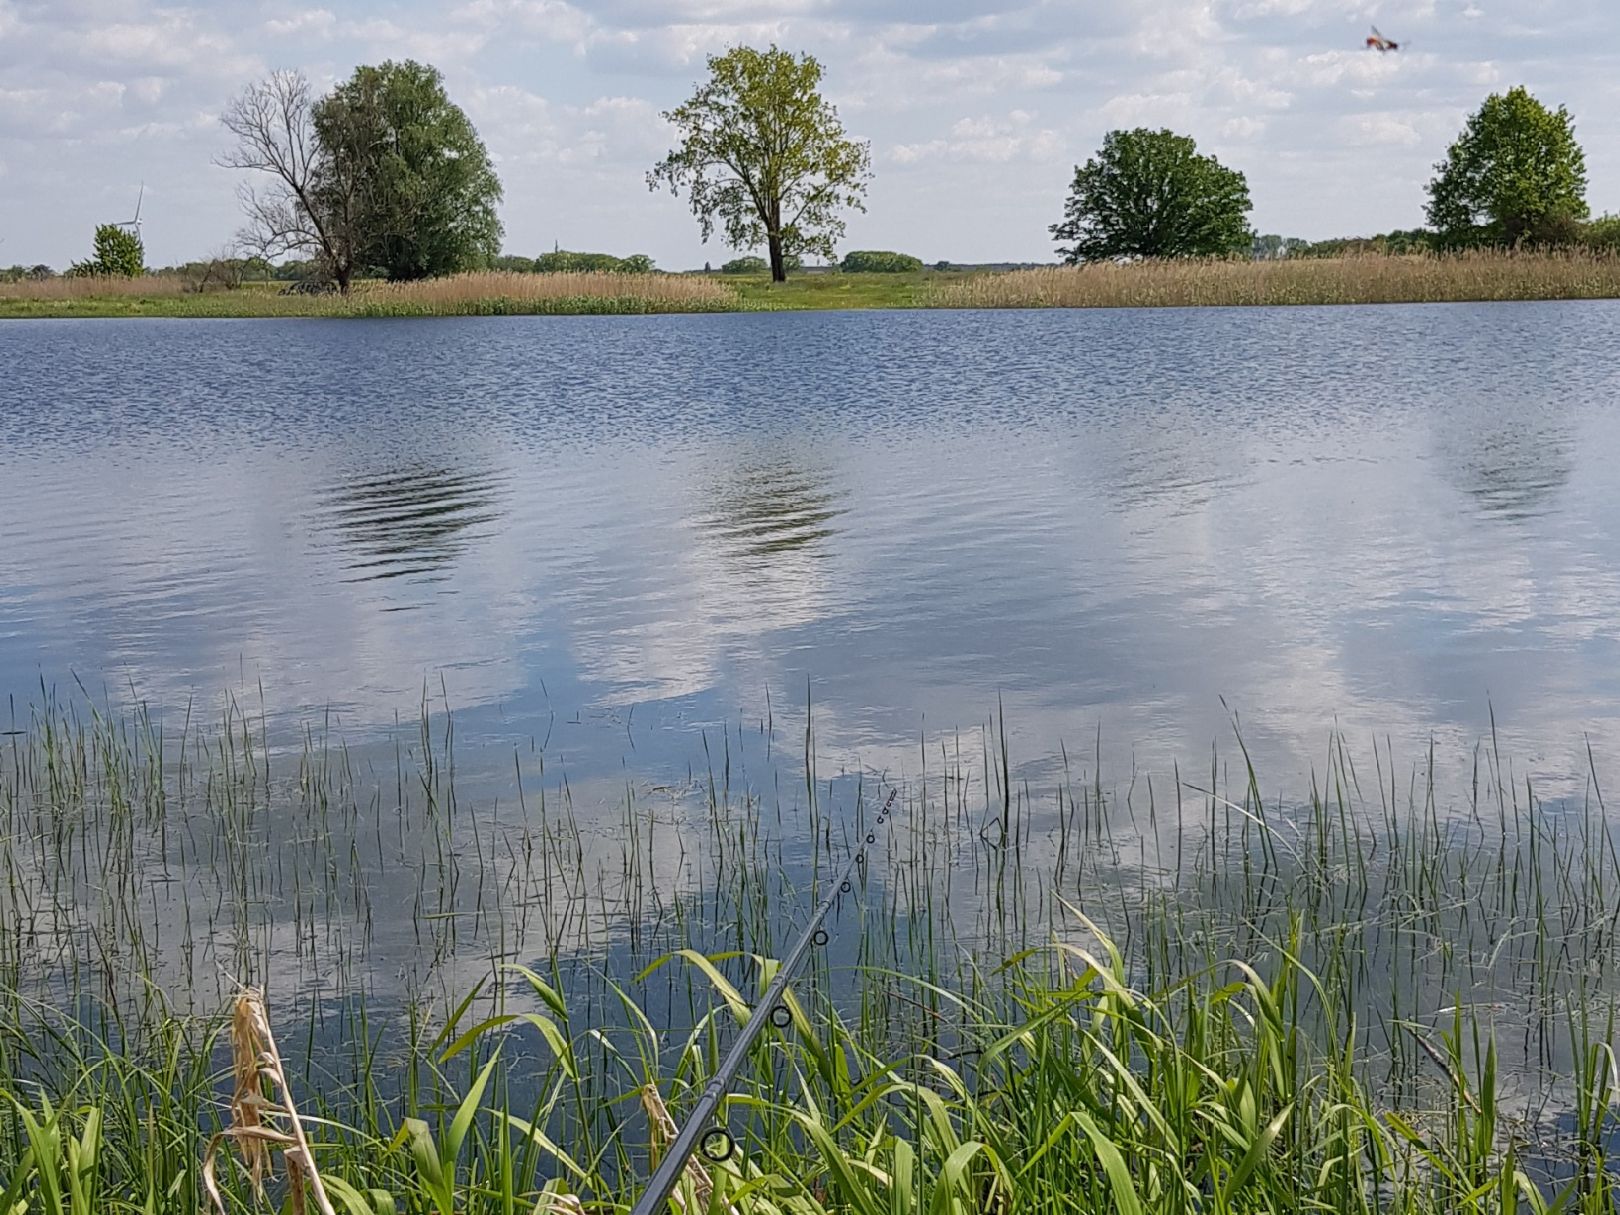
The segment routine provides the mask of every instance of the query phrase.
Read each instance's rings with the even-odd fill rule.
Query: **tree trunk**
[[[770,268],[773,282],[781,283],[786,281],[786,267],[781,238],[779,234],[773,233],[768,237]]]
[[[349,296],[352,272],[348,266],[340,266],[335,269],[334,276],[340,295]]]

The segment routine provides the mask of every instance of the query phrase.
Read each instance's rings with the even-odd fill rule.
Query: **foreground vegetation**
[[[359,283],[350,295],[286,293],[282,284],[247,283],[228,289],[199,289],[195,277],[172,275],[97,279],[68,277],[0,283],[0,318],[156,316],[181,317],[354,317],[660,313],[813,309],[1277,306],[1620,298],[1620,252],[1571,250],[1534,252],[1474,251],[1457,254],[1372,255],[1271,260],[1179,260],[982,273],[946,271],[805,274],[780,284],[763,275],[687,275],[590,272],[550,274],[492,271],[405,283]]]
[[[1546,804],[1487,746],[1449,802],[1432,755],[1406,780],[1382,750],[1364,773],[1336,740],[1317,789],[1293,806],[1263,798],[1247,765],[1116,792],[1068,763],[1038,800],[1012,767],[999,729],[926,761],[885,825],[874,818],[882,788],[812,778],[789,805],[769,778],[756,791],[732,783],[769,742],[727,729],[676,821],[629,796],[594,829],[532,750],[520,754],[507,806],[457,795],[450,722],[429,711],[380,771],[318,728],[274,744],[263,721],[230,709],[216,726],[47,702],[12,726],[0,765],[0,1211],[200,1211],[216,1197],[227,1212],[290,1208],[435,1214],[626,1210],[658,1147],[704,1085],[807,902],[862,833],[875,853],[835,910],[834,929],[748,1066],[678,1211],[863,1215],[909,1212],[1612,1212],[1620,854],[1596,781]],[[390,930],[415,936],[401,986],[388,950]],[[237,981],[267,984],[269,1004],[235,994]],[[691,867],[669,871],[672,831]],[[284,1176],[253,1192],[272,1162]]]

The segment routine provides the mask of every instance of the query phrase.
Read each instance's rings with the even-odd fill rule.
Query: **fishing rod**
[[[875,831],[865,835],[865,844],[857,848],[782,961],[777,973],[699,1099],[687,1121],[654,1172],[630,1215],[665,1215],[664,1205],[675,1189],[688,1161],[698,1147],[724,1135],[725,1147],[718,1160],[728,1158],[734,1145],[728,1132],[708,1127],[756,1041],[769,1023],[782,1030],[791,1025],[791,1012],[782,1000],[791,981],[813,947],[824,946],[829,938],[823,924],[840,897],[852,890],[854,869],[867,860],[867,848],[876,843]],[[892,788],[873,825],[882,826],[895,800],[897,790]]]

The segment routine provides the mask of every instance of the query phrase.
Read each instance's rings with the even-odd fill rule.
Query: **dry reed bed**
[[[1620,298],[1620,257],[1613,253],[1480,251],[1454,255],[1400,256],[1374,255],[1272,262],[1187,260],[1037,269],[980,277],[940,287],[926,298],[930,306],[952,308],[1176,307],[1367,304]]]
[[[41,280],[22,280],[0,283],[0,300],[54,301],[77,301],[98,298],[137,299],[142,298],[180,296],[194,289],[181,275],[154,275],[127,278],[119,276],[64,276]]]
[[[563,273],[537,274],[491,271],[464,274],[409,283],[365,284],[346,299],[327,297],[322,302],[336,315],[463,315],[588,310],[587,305],[599,305],[607,311],[690,311],[729,310],[738,306],[735,293],[721,285],[703,278],[660,274]]]
[[[141,309],[141,304],[160,302],[157,314],[191,316],[419,316],[726,311],[739,307],[736,294],[727,287],[704,278],[659,274],[477,272],[407,283],[361,282],[349,296],[284,294],[274,283],[200,293],[181,276],[151,275],[134,278],[65,278],[0,284],[0,309],[9,302],[26,315],[76,314],[77,309],[113,315]]]

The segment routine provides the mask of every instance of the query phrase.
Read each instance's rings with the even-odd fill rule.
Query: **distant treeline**
[[[1293,258],[1330,258],[1360,255],[1409,255],[1453,251],[1456,245],[1431,228],[1413,228],[1366,236],[1344,237],[1315,241],[1272,234],[1257,235],[1253,240],[1252,257],[1259,261]],[[1606,215],[1589,221],[1563,219],[1552,229],[1539,233],[1540,239],[1532,243],[1545,246],[1585,248],[1595,250],[1620,250],[1620,215]]]

